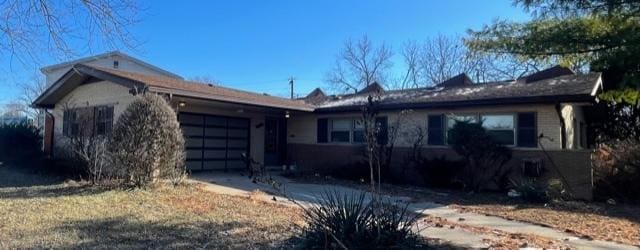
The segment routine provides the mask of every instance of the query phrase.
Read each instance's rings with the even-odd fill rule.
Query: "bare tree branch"
[[[141,10],[135,0],[7,0],[0,2],[0,57],[8,61],[17,61],[23,64],[39,63],[43,54],[48,54],[54,57],[63,58],[68,58],[83,50],[91,52],[95,46],[102,49],[135,49],[138,44],[128,29],[138,22],[138,15]]]
[[[391,59],[394,54],[389,47],[383,43],[377,47],[374,46],[367,36],[363,36],[360,40],[354,41],[350,39],[346,41],[343,48],[338,55],[334,68],[326,74],[326,80],[336,88],[337,90],[357,91],[375,82],[385,85],[386,76],[392,65]]]

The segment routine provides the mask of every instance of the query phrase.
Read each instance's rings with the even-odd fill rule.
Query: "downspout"
[[[55,125],[55,116],[51,113],[50,113],[48,109],[44,109],[45,115],[51,117],[51,123],[52,121],[51,130],[52,130],[49,136],[50,136],[50,146],[51,148],[49,150],[49,157],[53,157],[54,153],[54,143]],[[46,128],[46,116],[45,118],[45,130]]]
[[[566,125],[564,119],[562,115],[561,106],[559,102],[558,101],[555,105],[556,112],[560,122],[561,130],[561,147],[562,149],[566,149]]]

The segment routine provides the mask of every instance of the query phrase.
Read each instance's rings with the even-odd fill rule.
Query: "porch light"
[[[182,101],[181,101],[178,103],[179,107],[185,107],[186,106],[186,102]]]
[[[285,114],[285,118],[288,118],[286,119],[290,118],[290,114],[289,111],[286,111]]]

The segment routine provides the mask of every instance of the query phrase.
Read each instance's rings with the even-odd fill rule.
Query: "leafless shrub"
[[[160,179],[169,179],[176,183],[180,181],[185,174],[184,165],[185,156],[184,149],[184,139],[175,113],[161,95],[149,94],[144,94],[131,103],[120,117],[115,125],[109,149],[115,167],[123,170],[128,182],[136,187],[143,187],[153,183]]]
[[[72,168],[84,175],[94,184],[100,184],[105,183],[109,180],[118,175],[116,171],[111,165],[109,154],[107,150],[107,146],[109,138],[105,135],[98,135],[94,134],[93,127],[85,124],[93,124],[93,118],[89,113],[90,108],[77,108],[73,107],[66,102],[63,106],[63,110],[65,114],[71,111],[77,111],[77,124],[84,124],[84,126],[78,126],[71,132],[65,134],[62,148],[56,148],[60,156],[69,161]]]

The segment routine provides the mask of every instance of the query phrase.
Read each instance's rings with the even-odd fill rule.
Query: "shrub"
[[[448,137],[448,142],[457,153],[464,157],[465,161],[465,165],[463,177],[467,188],[476,191],[488,187],[491,183],[500,189],[504,189],[509,184],[507,177],[511,170],[504,166],[511,158],[511,150],[497,142],[486,132],[481,123],[461,122],[457,121],[449,132]]]
[[[43,159],[43,155],[41,150],[42,144],[42,138],[39,129],[27,122],[23,122],[19,123],[0,124],[0,161],[5,161],[13,163],[25,163],[24,166],[32,164],[37,160]]]
[[[318,205],[305,209],[305,217],[307,224],[303,232],[303,240],[302,244],[304,249],[310,248],[314,249],[341,248],[342,243],[347,249],[374,249],[409,248],[417,244],[417,238],[411,228],[415,222],[415,217],[411,216],[406,206],[401,207],[397,204],[383,203],[378,213],[374,213],[374,203],[367,200],[367,193],[351,194],[341,194],[337,192],[326,192],[321,198]]]
[[[117,168],[113,167],[110,156],[107,150],[109,139],[104,136],[87,136],[78,135],[68,138],[68,142],[63,150],[67,155],[63,158],[67,159],[68,167],[72,169],[75,173],[79,173],[87,177],[95,184],[110,180],[118,175]]]
[[[457,178],[463,170],[465,165],[464,161],[458,160],[448,160],[444,155],[439,157],[429,158],[421,158],[416,160],[415,167],[417,172],[419,173],[427,187],[446,188],[458,188],[460,184],[456,183]]]
[[[551,200],[569,200],[573,198],[565,190],[561,180],[557,179],[551,179],[544,183],[538,180],[534,179],[525,179],[520,181],[511,181],[514,189],[516,191],[520,194],[520,198],[524,201],[534,203],[543,203],[547,202]]]
[[[640,203],[640,141],[633,139],[628,139],[624,140],[613,140],[607,143],[602,143],[596,151],[594,155],[594,195],[599,199],[604,200],[611,198],[630,203]]]
[[[527,179],[528,180],[517,181],[513,181],[514,190],[519,193],[521,199],[527,202],[536,203],[543,203],[548,202],[550,198],[545,187],[539,184],[533,180]]]
[[[123,175],[134,185],[139,187],[148,185],[154,182],[159,178],[166,178],[176,181],[180,180],[184,174],[184,161],[185,157],[184,148],[184,140],[175,112],[160,95],[146,94],[133,101],[119,118],[113,129],[112,139],[108,148],[115,166],[123,171]]]

